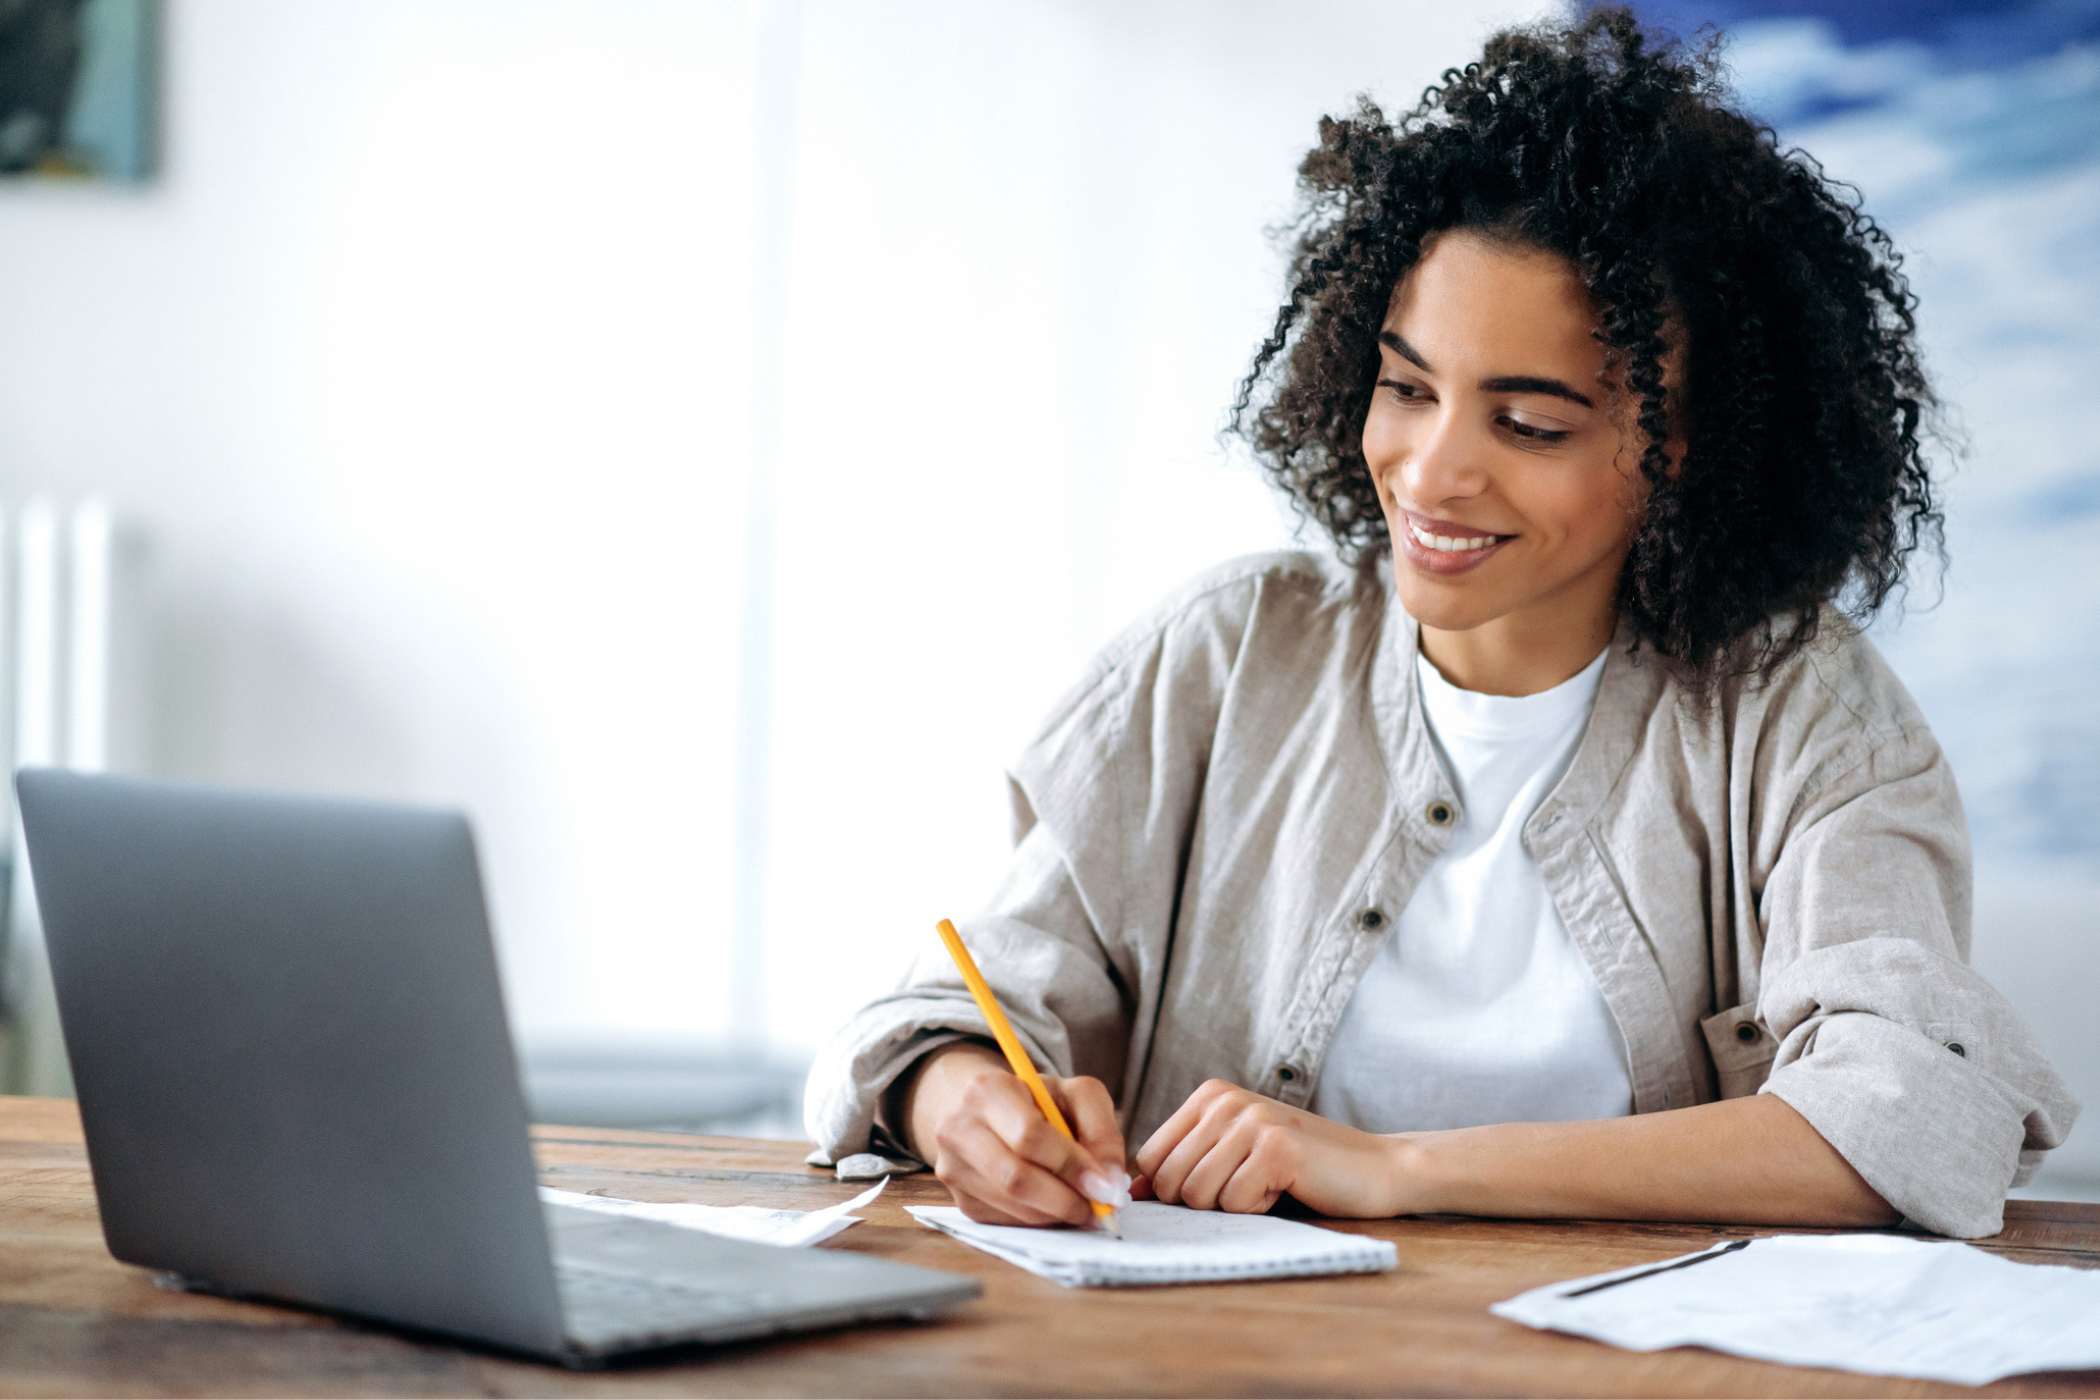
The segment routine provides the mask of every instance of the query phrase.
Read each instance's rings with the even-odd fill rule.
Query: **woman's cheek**
[[[1401,446],[1391,425],[1382,421],[1379,413],[1374,407],[1367,421],[1362,443],[1363,455],[1381,503],[1390,509],[1392,502],[1387,480],[1388,475],[1401,450]]]

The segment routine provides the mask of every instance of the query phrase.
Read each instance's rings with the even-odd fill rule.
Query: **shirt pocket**
[[[1753,1094],[1763,1085],[1778,1048],[1777,1042],[1756,1016],[1754,1002],[1746,1002],[1701,1019],[1700,1026],[1717,1073],[1718,1098],[1725,1099]]]

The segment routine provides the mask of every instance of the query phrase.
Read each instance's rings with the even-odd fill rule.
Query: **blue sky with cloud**
[[[1859,192],[1861,204],[1893,237],[1917,297],[1926,364],[1968,440],[1969,456],[1945,482],[1951,564],[1942,594],[1936,564],[1921,568],[1911,607],[1876,622],[1874,636],[1920,701],[1957,767],[1981,862],[2043,862],[2100,884],[2100,196],[2100,3],[1985,4],[1935,0],[1897,5],[1635,0],[1643,18],[1688,38],[1708,20],[1728,34],[1723,53],[1743,106]]]

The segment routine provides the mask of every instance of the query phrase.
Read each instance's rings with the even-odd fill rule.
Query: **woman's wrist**
[[[1443,1201],[1443,1185],[1438,1176],[1439,1164],[1435,1147],[1436,1132],[1413,1131],[1383,1135],[1387,1145],[1389,1217],[1446,1212],[1451,1208]]]
[[[904,1135],[904,1146],[915,1157],[933,1166],[932,1141],[935,1129],[953,1096],[969,1079],[987,1069],[1004,1070],[1004,1059],[991,1043],[973,1038],[954,1042],[928,1053],[908,1069],[892,1091],[897,1110],[892,1120]]]

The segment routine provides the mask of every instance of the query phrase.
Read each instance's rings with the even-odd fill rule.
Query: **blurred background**
[[[988,894],[1008,848],[1003,769],[1097,645],[1187,574],[1235,553],[1296,543],[1287,510],[1215,433],[1281,292],[1282,255],[1262,233],[1290,212],[1297,157],[1359,91],[1403,110],[1498,25],[1564,13],[1561,5],[1032,1],[856,6],[837,0],[361,0],[0,0],[0,543],[9,759],[463,806],[475,822],[529,1095],[540,1119],[797,1135],[806,1056],[855,1005],[892,984],[935,920]],[[1977,843],[1976,963],[2030,1016],[2090,1117],[2024,1194],[2100,1199],[2100,1044],[2090,1007],[2100,933],[2100,454],[2080,406],[2100,363],[2100,5],[2059,0],[1869,4],[1657,0],[1638,8],[1679,33],[1721,24],[1744,104],[1853,185],[1908,256],[1929,362],[1973,450],[1947,488],[1953,568],[1875,630],[1955,760]],[[18,878],[9,901],[0,1082],[17,1092],[67,1091],[32,901]]]

